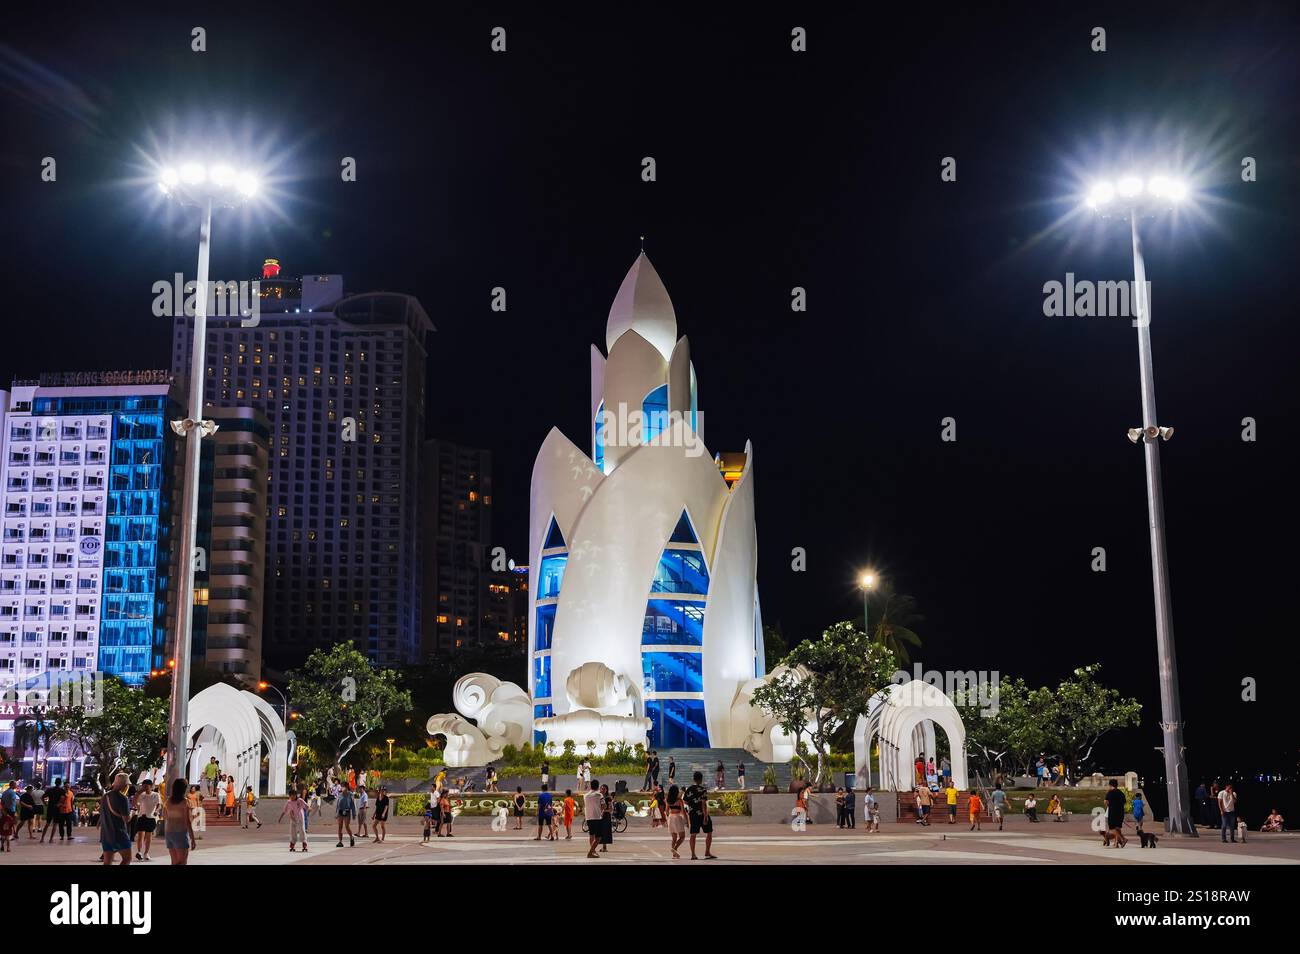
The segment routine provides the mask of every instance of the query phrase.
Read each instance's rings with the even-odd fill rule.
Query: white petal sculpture
[[[443,735],[447,738],[444,750],[444,763],[449,767],[483,766],[498,758],[505,743],[500,739],[490,740],[473,724],[458,714],[439,714],[431,717],[426,724],[426,731],[431,735]]]
[[[572,670],[566,681],[566,688],[570,705],[576,709],[606,709],[628,702],[630,686],[627,678],[600,662],[590,661]]]
[[[473,720],[484,735],[490,738],[502,738],[502,744],[523,745],[530,737],[533,714],[531,701],[526,691],[514,683],[504,682],[487,673],[473,673],[460,677],[453,689],[453,705],[465,717]]]
[[[574,741],[580,752],[587,741],[595,741],[600,750],[610,743],[634,745],[639,742],[644,743],[647,731],[651,728],[649,719],[642,717],[607,715],[588,709],[577,709],[562,715],[538,719],[535,723],[536,730],[546,733],[548,742],[555,742],[557,746],[568,740]]]

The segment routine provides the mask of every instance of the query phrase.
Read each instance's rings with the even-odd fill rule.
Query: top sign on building
[[[77,372],[53,372],[40,374],[39,387],[69,387],[125,385],[170,385],[173,381],[173,377],[169,371],[160,369],[148,370]]]

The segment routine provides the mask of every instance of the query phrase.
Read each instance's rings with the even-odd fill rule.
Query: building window
[[[708,748],[709,744],[703,701],[697,700],[664,699],[647,701],[645,709],[646,717],[651,720],[650,746],[654,748]]]

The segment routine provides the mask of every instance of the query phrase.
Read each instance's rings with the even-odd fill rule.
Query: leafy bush
[[[751,814],[750,801],[747,793],[736,791],[727,791],[716,794],[710,798],[710,812],[720,816],[747,816]],[[715,797],[718,804],[717,808],[713,807]]]

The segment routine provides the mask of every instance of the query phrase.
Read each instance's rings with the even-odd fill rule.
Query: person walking
[[[1217,796],[1217,804],[1221,820],[1221,839],[1226,844],[1230,833],[1232,843],[1237,843],[1237,796],[1232,783],[1227,783]]]
[[[599,789],[601,796],[601,853],[607,852],[608,846],[613,843],[613,800],[607,784],[602,784]]]
[[[216,757],[211,757],[209,763],[205,766],[204,773],[207,783],[209,796],[216,795],[217,791],[217,781],[220,774],[220,764]]]
[[[931,823],[930,818],[933,801],[933,794],[927,786],[921,786],[916,789],[916,799],[918,814],[917,824],[927,828]],[[952,820],[952,815],[955,808],[955,801],[950,806],[950,823]]]
[[[193,828],[191,807],[187,798],[187,783],[182,777],[173,780],[168,798],[162,810],[163,839],[172,865],[186,865],[189,852],[196,846],[195,835]]]
[[[995,786],[991,796],[993,816],[997,822],[999,831],[1002,831],[1004,827],[1004,819],[1007,802],[1007,797],[1000,784]]]
[[[715,790],[721,791],[725,789],[725,771],[723,763],[719,761],[715,770]]]
[[[526,804],[526,799],[522,791],[522,786],[517,786],[515,794],[512,801],[515,820],[515,830],[522,830],[524,813]]]
[[[120,855],[120,865],[130,865],[132,842],[129,830],[131,807],[126,793],[130,780],[126,773],[118,773],[111,788],[101,797],[99,805],[100,823],[101,863],[110,866],[114,854]]]
[[[538,798],[537,835],[533,840],[538,841],[542,840],[543,828],[547,830],[547,840],[555,840],[552,822],[553,816],[553,797],[547,785],[543,784]]]
[[[363,838],[369,837],[368,820],[370,807],[369,802],[369,794],[364,783],[359,786],[356,797],[358,826],[357,836]]]
[[[1145,803],[1143,793],[1139,790],[1134,796],[1132,807],[1132,814],[1136,830],[1140,833],[1143,831],[1143,826],[1145,815]]]
[[[242,827],[246,830],[249,826],[249,822],[253,822],[258,830],[262,827],[262,823],[257,817],[255,813],[255,807],[258,801],[256,794],[252,786],[248,784],[244,796],[244,802],[245,816]]]
[[[206,831],[206,813],[204,809],[202,787],[194,783],[190,788],[187,798],[191,817],[191,825],[196,840],[203,838],[198,832]]]
[[[290,821],[289,844],[289,852],[296,852],[295,844],[301,841],[303,853],[308,851],[305,824],[307,805],[298,791],[294,789],[286,803],[278,820],[282,823],[287,814]]]
[[[603,812],[603,799],[597,780],[593,779],[589,783],[589,789],[583,796],[584,820],[589,838],[589,849],[586,857],[590,859],[598,859],[597,847],[601,842],[601,835]]]
[[[44,844],[47,834],[52,845],[58,827],[58,817],[63,800],[63,790],[60,778],[56,777],[52,786],[46,790],[44,799],[45,805],[45,824],[41,831],[40,843]],[[62,834],[60,830],[58,834]]]
[[[642,786],[642,791],[653,791],[653,773],[652,769],[653,759],[653,751],[646,753],[644,760],[644,776]]]
[[[739,762],[736,767],[737,783],[737,789],[742,791],[746,788],[745,777],[745,765],[743,762]]]
[[[693,774],[694,784],[687,788],[684,797],[688,811],[690,826],[690,844],[692,860],[698,860],[696,852],[696,837],[701,832],[705,833],[705,859],[712,860],[717,859],[711,849],[713,837],[713,824],[708,808],[708,794],[703,784],[703,773],[698,771]]]
[[[571,789],[566,789],[563,804],[563,823],[566,831],[565,840],[572,840],[572,827],[576,806]]]
[[[145,779],[142,784],[142,791],[136,796],[135,803],[136,861],[151,861],[150,850],[153,834],[157,826],[157,817],[162,798],[154,791],[152,779]]]
[[[19,803],[19,794],[17,790],[17,782],[11,780],[0,795],[0,851],[12,851],[12,840],[17,833],[17,814]]]
[[[1125,814],[1125,795],[1119,791],[1117,781],[1112,779],[1105,797],[1107,812],[1107,828],[1117,847],[1123,847],[1128,843],[1123,835],[1122,830]]]
[[[340,792],[335,802],[335,813],[337,822],[338,838],[336,847],[343,847],[343,835],[345,827],[349,838],[349,847],[355,846],[355,838],[352,828],[352,821],[355,815],[355,801],[349,788],[345,786],[340,788]]]
[[[655,750],[651,750],[651,782],[653,786],[658,788],[661,770],[660,758]]]
[[[945,789],[945,794],[949,817],[948,822],[951,825],[956,823],[958,795],[958,791],[950,778]]]
[[[383,843],[386,839],[386,825],[390,808],[390,798],[386,788],[381,786],[378,791],[374,813],[374,843]]]
[[[968,811],[971,831],[981,830],[982,816],[984,807],[981,799],[977,791],[971,790],[968,801]]]
[[[856,824],[855,810],[856,808],[856,795],[852,787],[845,790],[844,804],[846,827],[850,829],[856,829]]]
[[[671,784],[666,795],[667,801],[667,824],[670,837],[670,850],[674,859],[680,859],[679,849],[687,836],[687,821],[684,803],[677,785]]]
[[[27,827],[29,840],[35,840],[36,836],[33,830],[34,826],[34,820],[37,814],[37,805],[34,786],[29,783],[18,797],[18,825],[15,833],[16,837],[20,834],[23,826]]]
[[[676,768],[675,758],[670,753],[667,774],[667,779],[670,786],[675,782]]]

